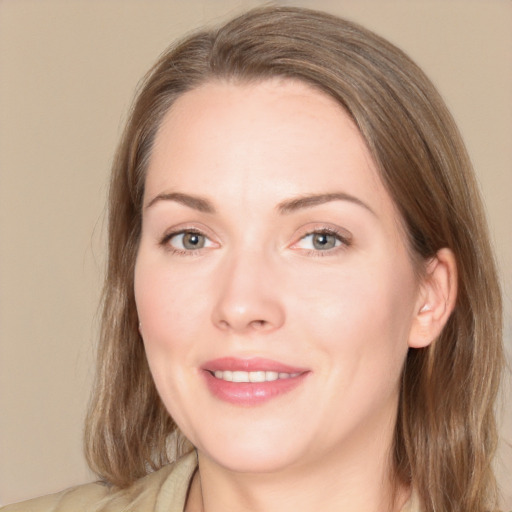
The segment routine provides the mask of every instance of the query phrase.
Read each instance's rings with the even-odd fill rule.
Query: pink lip
[[[310,371],[303,368],[294,367],[272,360],[261,358],[242,359],[229,357],[209,361],[202,365],[201,369],[209,390],[215,397],[232,404],[242,406],[252,406],[260,404],[291,391],[303,383]],[[298,374],[294,377],[266,382],[252,383],[231,382],[216,378],[212,373],[218,370],[241,371],[269,371],[281,373]]]
[[[304,368],[293,367],[273,360],[262,358],[253,358],[245,359],[230,357],[225,357],[209,361],[203,364],[201,368],[208,371],[226,370],[233,371],[272,371],[284,373],[303,373],[308,370]]]

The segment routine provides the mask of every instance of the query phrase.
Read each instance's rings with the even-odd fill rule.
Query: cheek
[[[203,303],[196,283],[181,280],[165,266],[159,265],[158,261],[148,261],[143,254],[138,257],[135,272],[135,298],[139,320],[141,324],[140,330],[143,339],[150,368],[158,388],[168,385],[167,381],[171,375],[177,376],[185,368],[191,365],[189,340],[194,339],[198,327],[202,322],[197,320],[203,317],[201,310]]]
[[[356,366],[360,365],[385,375],[388,371],[396,375],[400,368],[407,352],[416,288],[414,274],[382,261],[377,261],[360,267],[352,266],[346,272],[340,271],[324,277],[311,275],[303,282],[301,295],[295,303],[308,338],[316,340],[332,358],[333,363]],[[408,267],[404,264],[403,269]]]
[[[169,265],[163,265],[158,261],[153,261],[142,254],[138,258],[135,270],[135,299],[140,322],[144,333],[151,334],[151,339],[159,339],[165,334],[182,332],[193,327],[196,323],[198,312],[203,306],[202,294],[198,283],[179,272],[173,272]]]
[[[174,273],[170,272],[167,265],[161,265],[157,262],[138,257],[135,273],[135,297],[137,310],[141,324],[140,328],[151,373],[157,389],[169,413],[178,424],[187,426],[190,422],[187,417],[187,404],[191,402],[189,381],[191,374],[190,369],[194,370],[197,361],[195,344],[190,342],[199,338],[198,328],[205,323],[197,319],[204,317],[201,311],[204,306],[197,288],[193,283],[188,282]]]

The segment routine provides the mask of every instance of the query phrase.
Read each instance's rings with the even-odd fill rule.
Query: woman
[[[496,485],[490,464],[497,440],[493,407],[502,365],[500,296],[481,203],[465,149],[446,107],[426,77],[400,50],[365,29],[323,13],[291,8],[270,8],[249,12],[214,31],[196,33],[169,50],[150,72],[135,103],[114,164],[110,196],[109,255],[97,384],[86,425],[88,461],[102,481],[6,510],[355,510],[485,511],[496,508]]]

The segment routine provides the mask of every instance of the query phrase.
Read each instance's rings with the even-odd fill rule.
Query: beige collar
[[[159,491],[156,501],[154,512],[183,512],[187,496],[189,485],[197,466],[197,457],[195,451],[193,451],[178,460],[175,464],[172,473],[174,474],[168,476]],[[420,505],[418,493],[413,489],[410,497],[402,508],[400,512],[420,512]]]
[[[400,512],[420,512],[420,504],[419,497],[417,493],[414,488],[412,489],[411,495],[407,502],[404,505]]]

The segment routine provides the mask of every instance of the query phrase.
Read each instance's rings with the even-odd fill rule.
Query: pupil
[[[336,240],[334,235],[327,234],[323,233],[324,234],[316,234],[313,239],[313,244],[316,249],[324,249],[322,250],[333,248],[335,245]]]

